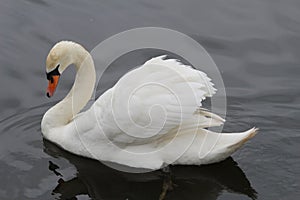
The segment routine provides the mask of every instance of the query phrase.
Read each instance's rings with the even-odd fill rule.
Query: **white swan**
[[[148,61],[138,68],[126,73],[114,86],[99,97],[89,110],[78,114],[91,98],[94,88],[96,78],[93,60],[90,54],[79,44],[68,41],[61,41],[50,50],[46,63],[46,71],[49,82],[47,96],[52,96],[57,85],[59,77],[69,65],[74,64],[77,71],[75,82],[70,92],[64,99],[47,111],[43,117],[41,125],[43,136],[66,150],[75,154],[99,160],[113,162],[137,168],[158,169],[168,164],[201,165],[220,161],[228,157],[244,143],[257,133],[257,129],[253,128],[247,131],[239,133],[217,133],[204,129],[213,126],[219,126],[225,121],[217,115],[200,108],[202,100],[213,95],[216,90],[210,80],[205,73],[201,72],[172,59],[167,60],[162,57],[157,57]]]

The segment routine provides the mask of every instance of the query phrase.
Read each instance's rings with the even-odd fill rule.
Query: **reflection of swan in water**
[[[194,198],[208,200],[217,199],[222,193],[222,191],[227,191],[231,193],[242,194],[246,195],[253,199],[256,199],[256,192],[251,186],[246,176],[231,157],[220,163],[211,165],[201,166],[175,166],[170,168],[170,173],[160,171],[156,171],[142,174],[134,174],[117,171],[106,166],[97,161],[88,159],[74,155],[63,150],[48,141],[44,140],[45,152],[54,157],[64,157],[76,167],[77,171],[76,177],[69,180],[63,180],[63,177],[58,175],[59,179],[58,184],[52,193],[60,195],[60,199],[76,199],[77,195],[85,194],[89,196],[93,199],[196,199]],[[59,170],[55,164],[51,163],[49,168],[57,174]]]

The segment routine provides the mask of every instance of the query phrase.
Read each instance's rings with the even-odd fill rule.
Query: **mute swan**
[[[166,59],[162,56],[151,59],[138,68],[127,73],[110,89],[100,96],[88,110],[79,114],[81,110],[87,103],[91,97],[95,86],[96,75],[93,60],[87,50],[77,43],[69,41],[61,41],[50,50],[46,62],[46,71],[49,82],[47,93],[48,98],[53,95],[60,76],[69,65],[74,64],[77,72],[73,87],[65,98],[47,111],[44,115],[41,124],[43,136],[66,150],[75,154],[103,161],[113,162],[136,168],[157,169],[169,164],[194,165],[208,164],[223,160],[228,157],[249,139],[257,133],[256,127],[242,133],[216,133],[204,128],[221,125],[225,120],[215,114],[200,108],[202,100],[213,95],[216,90],[206,74],[183,64],[173,59]]]

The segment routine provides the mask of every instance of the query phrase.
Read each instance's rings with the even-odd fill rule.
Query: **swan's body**
[[[186,66],[175,60],[165,60],[161,57],[154,58],[148,61],[140,67],[124,75],[114,86],[99,97],[89,110],[78,114],[91,97],[96,79],[93,61],[89,53],[81,46],[73,42],[63,41],[55,45],[50,52],[47,59],[47,72],[51,80],[51,73],[56,70],[61,74],[71,63],[76,66],[77,73],[74,85],[69,94],[60,102],[46,112],[42,121],[42,132],[44,137],[73,153],[98,160],[109,161],[133,167],[152,169],[158,169],[167,164],[183,164],[196,165],[207,164],[220,161],[228,157],[245,142],[256,134],[257,129],[253,129],[240,133],[217,133],[204,129],[209,127],[221,125],[224,121],[221,117],[200,108],[202,100],[213,95],[216,91],[209,79],[204,73]],[[51,93],[50,97],[54,91],[49,85]],[[54,84],[52,79],[49,84]],[[194,96],[191,99],[191,91]]]

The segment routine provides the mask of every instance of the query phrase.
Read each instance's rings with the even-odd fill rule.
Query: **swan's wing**
[[[224,119],[201,108],[201,102],[207,97],[211,97],[216,91],[211,81],[206,74],[181,63],[177,60],[171,59],[164,59],[164,56],[159,56],[148,61],[140,67],[131,71],[126,74],[117,82],[115,86],[98,99],[95,105],[99,115],[101,115],[101,119],[98,120],[106,133],[116,141],[122,142],[127,141],[125,138],[131,138],[128,142],[131,140],[157,137],[164,135],[170,132],[175,133],[174,129],[180,130],[180,126],[184,129],[199,127],[201,128],[223,124]]]

